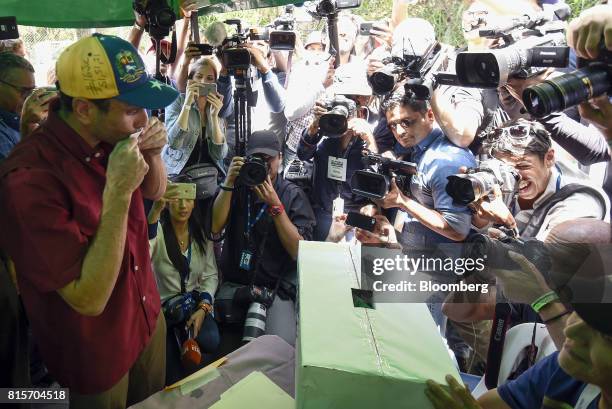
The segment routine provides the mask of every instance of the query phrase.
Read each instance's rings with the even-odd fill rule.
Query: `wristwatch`
[[[268,214],[273,217],[277,216],[283,213],[284,211],[284,207],[281,203],[281,205],[277,205],[269,206],[267,210]]]

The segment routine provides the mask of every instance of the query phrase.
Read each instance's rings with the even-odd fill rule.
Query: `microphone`
[[[188,330],[187,339],[182,345],[181,352],[181,361],[184,368],[188,370],[194,370],[200,365],[202,356],[201,357],[201,352],[198,344],[194,338],[193,333],[193,326],[190,326]]]

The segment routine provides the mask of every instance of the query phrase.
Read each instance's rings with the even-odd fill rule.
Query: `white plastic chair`
[[[516,366],[525,356],[526,348],[531,345],[534,323],[524,323],[515,326],[509,329],[506,334],[498,379],[498,385],[504,384]],[[534,342],[538,349],[536,357],[536,362],[555,352],[557,349],[547,329],[545,324],[537,324],[536,333]],[[472,393],[472,395],[477,398],[484,394],[488,390],[484,383],[484,375]]]

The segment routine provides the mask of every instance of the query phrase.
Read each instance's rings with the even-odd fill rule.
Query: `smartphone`
[[[346,219],[345,224],[355,227],[372,232],[376,224],[376,219],[373,217],[367,216],[357,212],[349,212]]]
[[[168,192],[177,192],[176,197],[178,199],[185,199],[196,200],[196,185],[193,183],[169,183],[167,188]]]
[[[360,24],[359,31],[359,35],[368,36],[371,34],[371,30],[374,23],[375,22],[364,22]]]
[[[199,84],[198,89],[199,87],[199,96],[206,96],[212,93],[213,94],[217,92],[217,86],[216,82],[211,84]]]

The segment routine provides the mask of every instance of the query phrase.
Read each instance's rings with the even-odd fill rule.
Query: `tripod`
[[[234,94],[234,106],[235,134],[236,142],[235,146],[236,156],[245,156],[246,152],[246,145],[251,133],[251,117],[250,106],[255,105],[250,103],[252,96],[252,90],[250,78],[248,70],[236,70],[234,76],[236,83]]]

